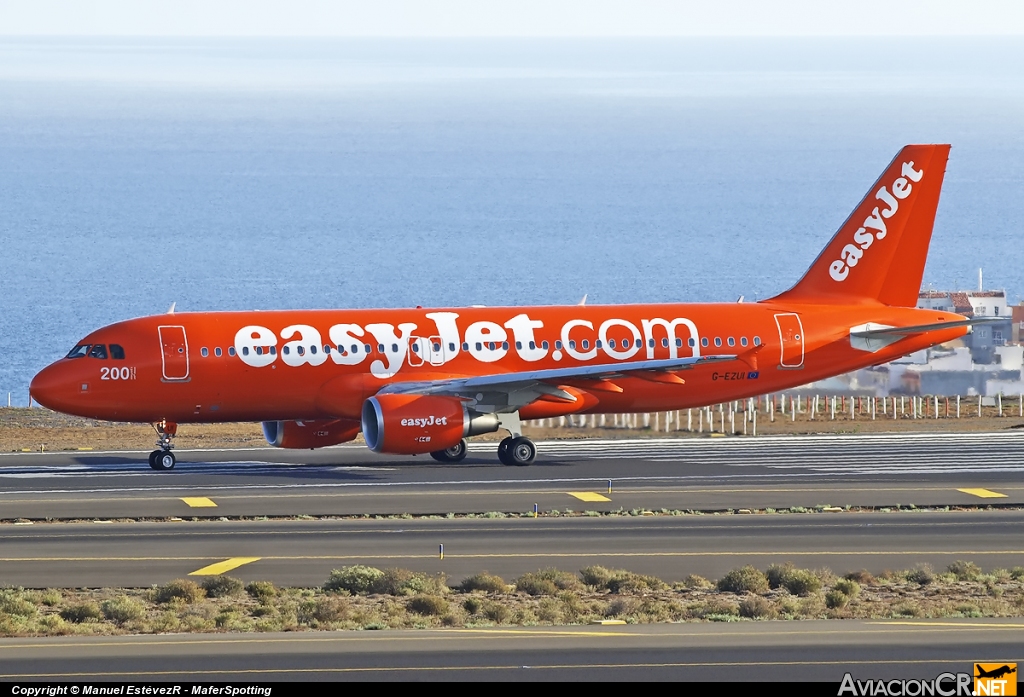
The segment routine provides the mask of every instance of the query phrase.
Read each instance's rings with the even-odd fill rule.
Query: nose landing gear
[[[173,453],[171,452],[173,448],[172,439],[176,434],[177,425],[173,422],[162,421],[153,425],[158,435],[158,440],[156,444],[158,449],[149,454],[149,465],[152,469],[160,471],[165,471],[173,469],[176,463],[176,459]]]

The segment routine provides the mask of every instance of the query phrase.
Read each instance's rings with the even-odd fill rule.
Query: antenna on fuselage
[[[584,295],[577,305],[580,306],[585,306],[588,295],[589,294],[584,294]]]
[[[174,314],[176,304],[176,300],[174,303],[173,301],[167,312],[167,314]]]
[[[739,303],[743,303],[744,301],[744,295],[740,295],[737,301],[735,302]]]

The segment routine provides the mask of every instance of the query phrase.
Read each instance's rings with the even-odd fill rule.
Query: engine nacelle
[[[362,411],[362,431],[368,447],[376,453],[418,454],[447,449],[459,443],[465,437],[498,430],[498,420],[496,414],[480,414],[469,410],[463,401],[452,397],[402,394],[383,394],[366,399]]]
[[[290,449],[311,449],[344,443],[353,440],[361,429],[358,421],[347,419],[337,420],[285,421],[268,421],[262,423],[264,436],[268,443],[276,447]]]

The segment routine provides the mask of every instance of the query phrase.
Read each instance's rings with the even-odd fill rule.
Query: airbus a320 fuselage
[[[499,460],[509,465],[531,464],[537,449],[521,432],[521,420],[575,414],[640,412],[695,407],[777,391],[876,364],[964,335],[974,321],[948,312],[915,308],[950,146],[914,144],[901,151],[801,279],[790,291],[758,303],[180,313],[131,319],[91,332],[65,357],[38,373],[30,389],[36,401],[57,411],[105,420],[153,423],[161,439],[149,462],[154,469],[174,468],[171,439],[180,423],[240,421],[262,422],[267,441],[283,448],[314,448],[351,441],[362,431],[368,447],[379,453],[428,454],[445,463],[463,459],[467,437],[504,429],[510,434],[498,447]]]

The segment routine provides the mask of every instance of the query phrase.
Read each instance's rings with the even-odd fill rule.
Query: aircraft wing
[[[394,393],[454,396],[474,402],[474,408],[484,411],[506,412],[516,410],[546,395],[574,403],[578,398],[558,386],[579,381],[605,381],[632,374],[668,374],[706,364],[736,360],[736,355],[704,356],[601,364],[446,379],[426,382],[407,382],[393,383],[382,388],[378,394]]]

